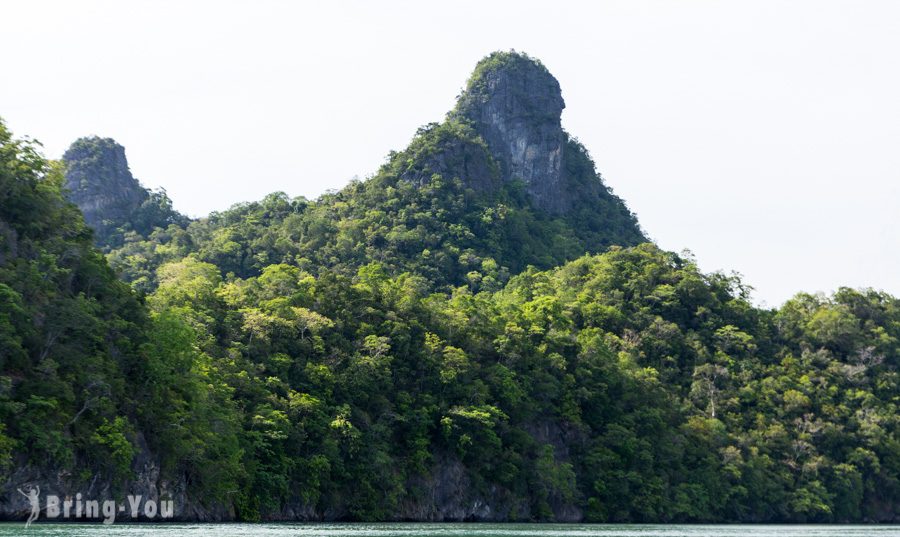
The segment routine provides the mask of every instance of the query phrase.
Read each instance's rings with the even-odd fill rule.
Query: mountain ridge
[[[242,277],[258,274],[266,264],[276,260],[311,270],[341,270],[349,274],[375,257],[387,261],[390,272],[416,271],[445,287],[468,283],[470,273],[483,273],[482,264],[497,264],[499,273],[472,277],[501,281],[530,265],[549,268],[587,253],[600,253],[612,245],[631,246],[647,240],[627,206],[606,187],[586,149],[562,129],[559,116],[564,105],[558,83],[541,63],[520,52],[495,53],[480,61],[456,105],[441,123],[432,123],[420,128],[407,148],[390,154],[387,162],[372,177],[312,201],[276,193],[258,202],[239,204],[190,224],[178,223],[176,229],[157,224],[155,239],[153,228],[118,241],[109,250],[113,266],[143,290],[153,290],[156,267],[187,252],[179,246],[168,248],[174,240],[200,252],[200,258]],[[217,240],[227,241],[236,252],[231,260],[203,254]],[[248,238],[268,233],[276,246],[263,259]],[[321,230],[314,244],[298,240],[312,228]],[[274,203],[251,217],[246,210]],[[350,252],[344,246],[352,243],[358,245]]]

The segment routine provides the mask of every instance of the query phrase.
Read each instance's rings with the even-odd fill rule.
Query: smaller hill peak
[[[173,223],[181,225],[186,222],[186,218],[175,211],[164,191],[152,192],[146,188],[133,176],[128,164],[124,147],[113,139],[96,136],[78,138],[64,154],[67,197],[80,208],[84,215],[85,221],[94,231],[97,245],[102,247],[117,246],[123,241],[122,230],[133,230],[145,236],[155,227],[165,227]]]
[[[104,138],[97,136],[81,137],[74,142],[64,154],[63,159],[66,165],[66,185],[71,200],[79,206],[84,214],[86,223],[102,235],[110,220],[119,222],[124,221],[147,199],[148,193],[134,177],[129,168],[124,147],[111,138]]]

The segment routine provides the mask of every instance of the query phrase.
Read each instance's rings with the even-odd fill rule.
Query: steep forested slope
[[[128,285],[118,280],[101,253],[92,246],[92,234],[76,207],[62,199],[62,167],[46,162],[30,144],[15,140],[0,122],[0,417],[0,468],[3,472],[4,516],[27,510],[16,491],[23,481],[38,484],[44,492],[66,494],[74,490],[94,494],[104,491],[110,495],[159,485],[153,481],[125,487],[146,466],[161,468],[169,476],[186,475],[200,485],[218,477],[206,467],[202,476],[197,473],[219,446],[237,438],[228,426],[231,403],[220,394],[215,379],[215,368],[196,352],[190,329],[170,313],[150,314]],[[227,473],[227,460],[217,457],[215,462]]]

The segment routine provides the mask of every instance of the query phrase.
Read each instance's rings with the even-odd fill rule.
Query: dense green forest
[[[0,464],[8,489],[23,466],[51,475],[64,469],[73,488],[99,476],[117,491],[138,480],[149,456],[190,507],[179,516],[229,519],[707,521],[891,521],[900,502],[898,420],[900,341],[900,300],[879,291],[842,288],[830,296],[799,294],[776,310],[753,306],[749,287],[736,276],[701,273],[690,255],[667,252],[648,242],[624,204],[605,187],[584,147],[560,130],[560,184],[581,194],[563,211],[543,210],[531,184],[506,176],[517,162],[494,157],[498,149],[456,110],[443,122],[422,127],[407,150],[392,154],[376,175],[313,201],[276,194],[192,222],[171,211],[140,226],[106,221],[101,252],[64,186],[66,165],[44,159],[34,144],[16,139],[0,124]],[[467,104],[519,75],[544,81],[544,66],[522,54],[488,56],[467,86]],[[157,193],[152,204],[172,210],[165,193]],[[521,125],[544,118],[539,109]]]

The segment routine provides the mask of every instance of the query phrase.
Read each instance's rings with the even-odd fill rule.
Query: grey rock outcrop
[[[124,147],[117,143],[112,139],[93,136],[79,139],[70,146],[63,156],[66,167],[66,187],[69,192],[69,199],[79,207],[84,215],[86,223],[101,235],[110,227],[127,220],[149,198],[149,193],[133,176],[129,168]]]
[[[558,81],[541,63],[523,54],[511,52],[497,52],[482,60],[477,67],[451,116],[471,122],[478,134],[484,139],[501,168],[501,176],[504,181],[519,180],[523,182],[535,205],[548,212],[565,213],[572,205],[572,192],[567,188],[564,164],[564,154],[567,138],[561,126],[561,113],[565,106]]]
[[[77,205],[84,215],[85,223],[94,230],[95,244],[102,248],[121,246],[124,240],[124,233],[131,230],[146,237],[154,228],[165,228],[172,224],[184,227],[189,222],[188,218],[174,210],[170,200],[164,190],[152,191],[142,186],[130,171],[123,147],[112,139],[94,136],[77,139],[63,155],[65,166],[67,198]]]

